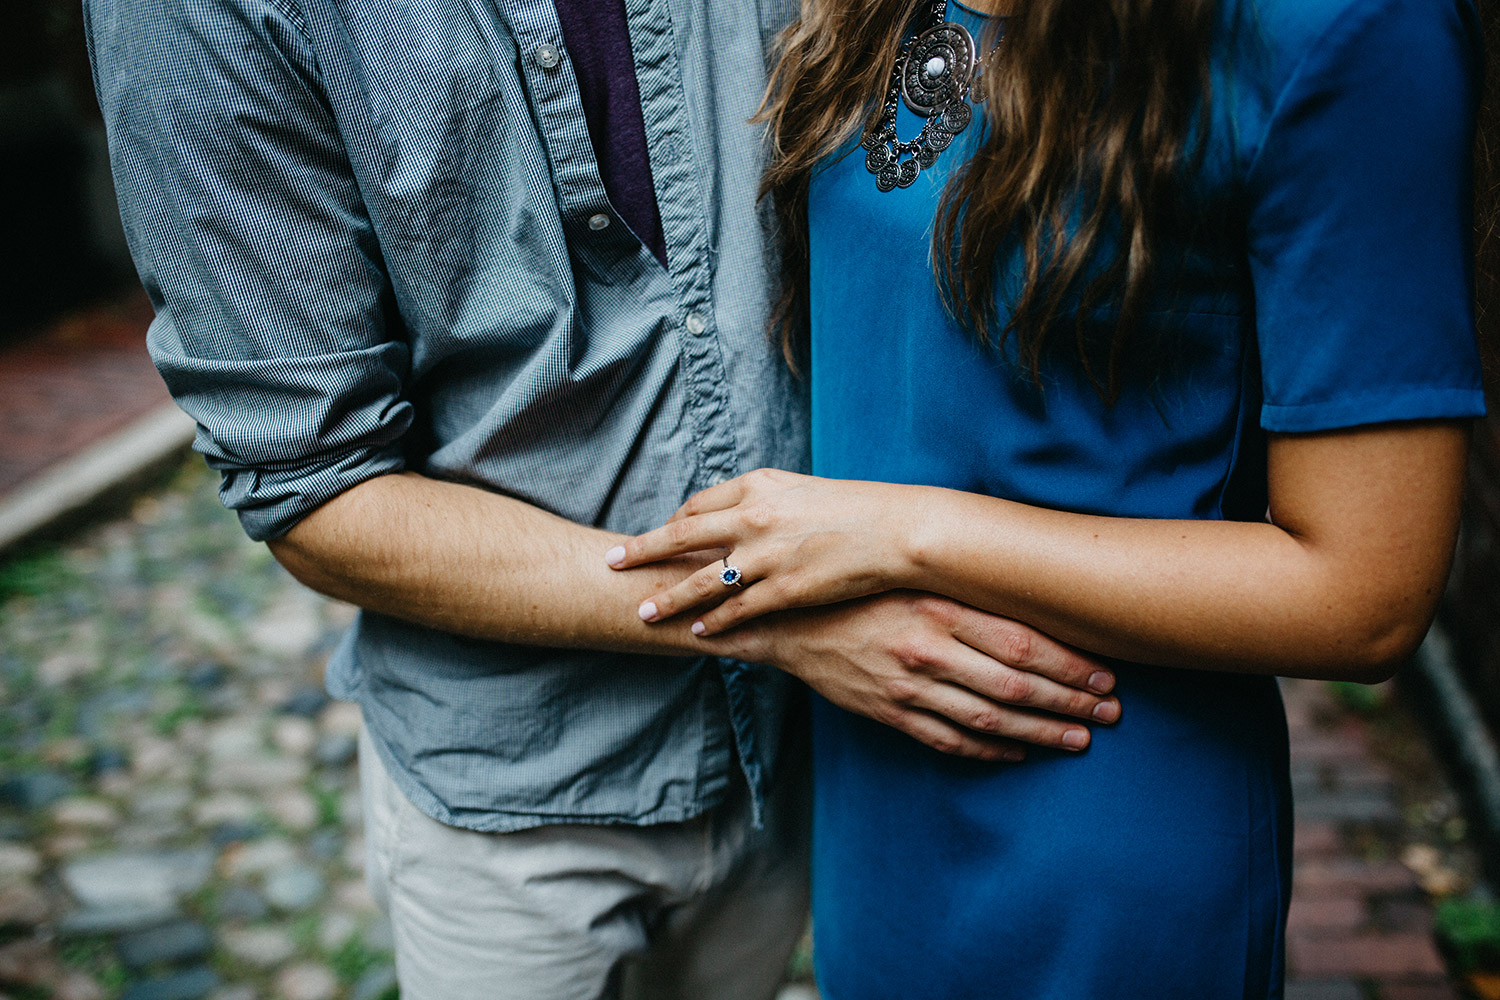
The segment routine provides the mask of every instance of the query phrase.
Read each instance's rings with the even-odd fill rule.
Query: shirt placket
[[[713,308],[710,238],[671,18],[667,4],[650,0],[625,0],[656,195],[668,256],[667,272],[675,292],[669,328],[678,337],[680,366],[695,446],[692,488],[702,489],[733,477],[739,471],[723,354]],[[517,43],[522,68],[552,167],[565,236],[572,252],[584,258],[606,282],[639,278],[639,268],[660,266],[613,210],[600,176],[576,82],[564,49],[560,21],[550,0],[518,2],[501,1],[499,5]],[[700,794],[709,793],[715,775],[723,773],[727,748],[716,736],[728,728],[751,793],[757,825],[763,809],[764,778],[749,713],[756,693],[738,671],[722,676],[732,718],[708,719],[700,754]],[[708,671],[705,682],[714,684],[716,671]]]
[[[712,257],[700,175],[706,166],[697,160],[669,5],[659,0],[625,0],[654,182],[668,251],[668,270],[675,288],[677,311],[672,320],[681,344],[680,354],[698,450],[698,464],[694,484],[699,490],[737,475],[737,452],[724,361],[712,298]]]
[[[499,6],[517,44],[523,74],[552,167],[565,238],[570,248],[588,261],[593,270],[607,280],[637,258],[642,245],[610,203],[598,169],[576,80],[564,48],[560,22],[550,0],[526,2],[501,2]]]
[[[682,346],[680,355],[699,453],[695,486],[700,489],[723,482],[739,472],[724,359],[712,303],[712,252],[700,178],[703,165],[698,164],[668,3],[657,0],[625,0],[655,186],[668,251],[668,267],[677,295],[676,326]],[[753,824],[761,827],[765,806],[765,776],[754,725],[758,695],[743,669],[719,661],[738,761],[750,792]]]

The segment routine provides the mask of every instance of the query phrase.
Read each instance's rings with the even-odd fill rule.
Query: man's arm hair
[[[645,597],[702,565],[702,560],[669,563],[626,573],[610,570],[603,555],[621,536],[565,520],[518,499],[405,472],[368,479],[330,500],[269,545],[276,558],[300,581],[319,592],[386,614],[440,630],[479,638],[531,645],[680,655],[713,652],[688,632],[686,621],[668,629],[646,626],[635,610]]]

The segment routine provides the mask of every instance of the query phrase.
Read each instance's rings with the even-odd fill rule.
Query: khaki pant
[[[647,827],[571,825],[548,826],[514,833],[488,834],[451,827],[425,816],[400,793],[365,734],[360,749],[369,884],[393,923],[402,1000],[768,1000],[777,992],[788,956],[804,928],[807,904],[806,806],[799,782],[768,805],[765,830],[752,830],[746,792],[692,821]]]

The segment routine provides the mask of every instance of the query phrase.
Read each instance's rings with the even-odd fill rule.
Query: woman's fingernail
[[[1106,671],[1098,671],[1091,676],[1088,682],[1089,689],[1097,693],[1104,694],[1110,692],[1114,686],[1114,676]]]
[[[651,621],[657,618],[658,614],[658,609],[655,603],[651,601],[647,601],[639,607],[639,614],[643,621]]]
[[[1015,749],[1005,751],[1002,755],[1002,759],[1008,762],[1017,763],[1024,761],[1026,755],[1023,750]]]
[[[607,564],[613,567],[618,567],[625,561],[626,553],[623,546],[615,546],[606,552],[605,557]]]
[[[706,625],[701,621],[697,621],[692,624],[691,631],[694,635],[701,636],[705,634],[707,630]]]
[[[1092,714],[1094,718],[1102,722],[1111,723],[1118,719],[1120,712],[1120,708],[1117,702],[1107,701],[1099,704],[1094,710]]]
[[[1089,739],[1089,735],[1087,731],[1083,729],[1069,729],[1062,737],[1061,741],[1064,746],[1070,749],[1080,750],[1087,746]]]

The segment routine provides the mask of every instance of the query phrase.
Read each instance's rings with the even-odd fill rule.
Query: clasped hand
[[[605,558],[619,570],[694,553],[729,551],[724,563],[712,562],[640,604],[641,618],[658,623],[692,611],[699,614],[692,631],[703,638],[724,633],[738,655],[777,665],[796,675],[834,703],[887,724],[943,752],[993,760],[1021,760],[1026,744],[1078,751],[1090,743],[1089,732],[1074,720],[1111,724],[1121,715],[1112,673],[1095,659],[1019,623],[940,597],[913,592],[915,566],[907,551],[908,528],[922,517],[923,490],[910,486],[825,479],[762,469],[695,495],[662,527],[610,549]],[[720,576],[726,564],[742,572],[741,586],[727,585]]]
[[[652,623],[708,607],[691,628],[697,636],[719,634],[751,619],[779,611],[836,603],[904,587],[907,564],[901,552],[902,518],[911,518],[920,491],[901,485],[826,479],[764,468],[695,494],[663,526],[612,549],[605,557],[613,568],[624,569],[695,552],[728,549],[727,562],[743,574],[739,587],[728,585],[721,580],[722,563],[711,563],[673,587],[647,599],[640,607],[641,618]]]

